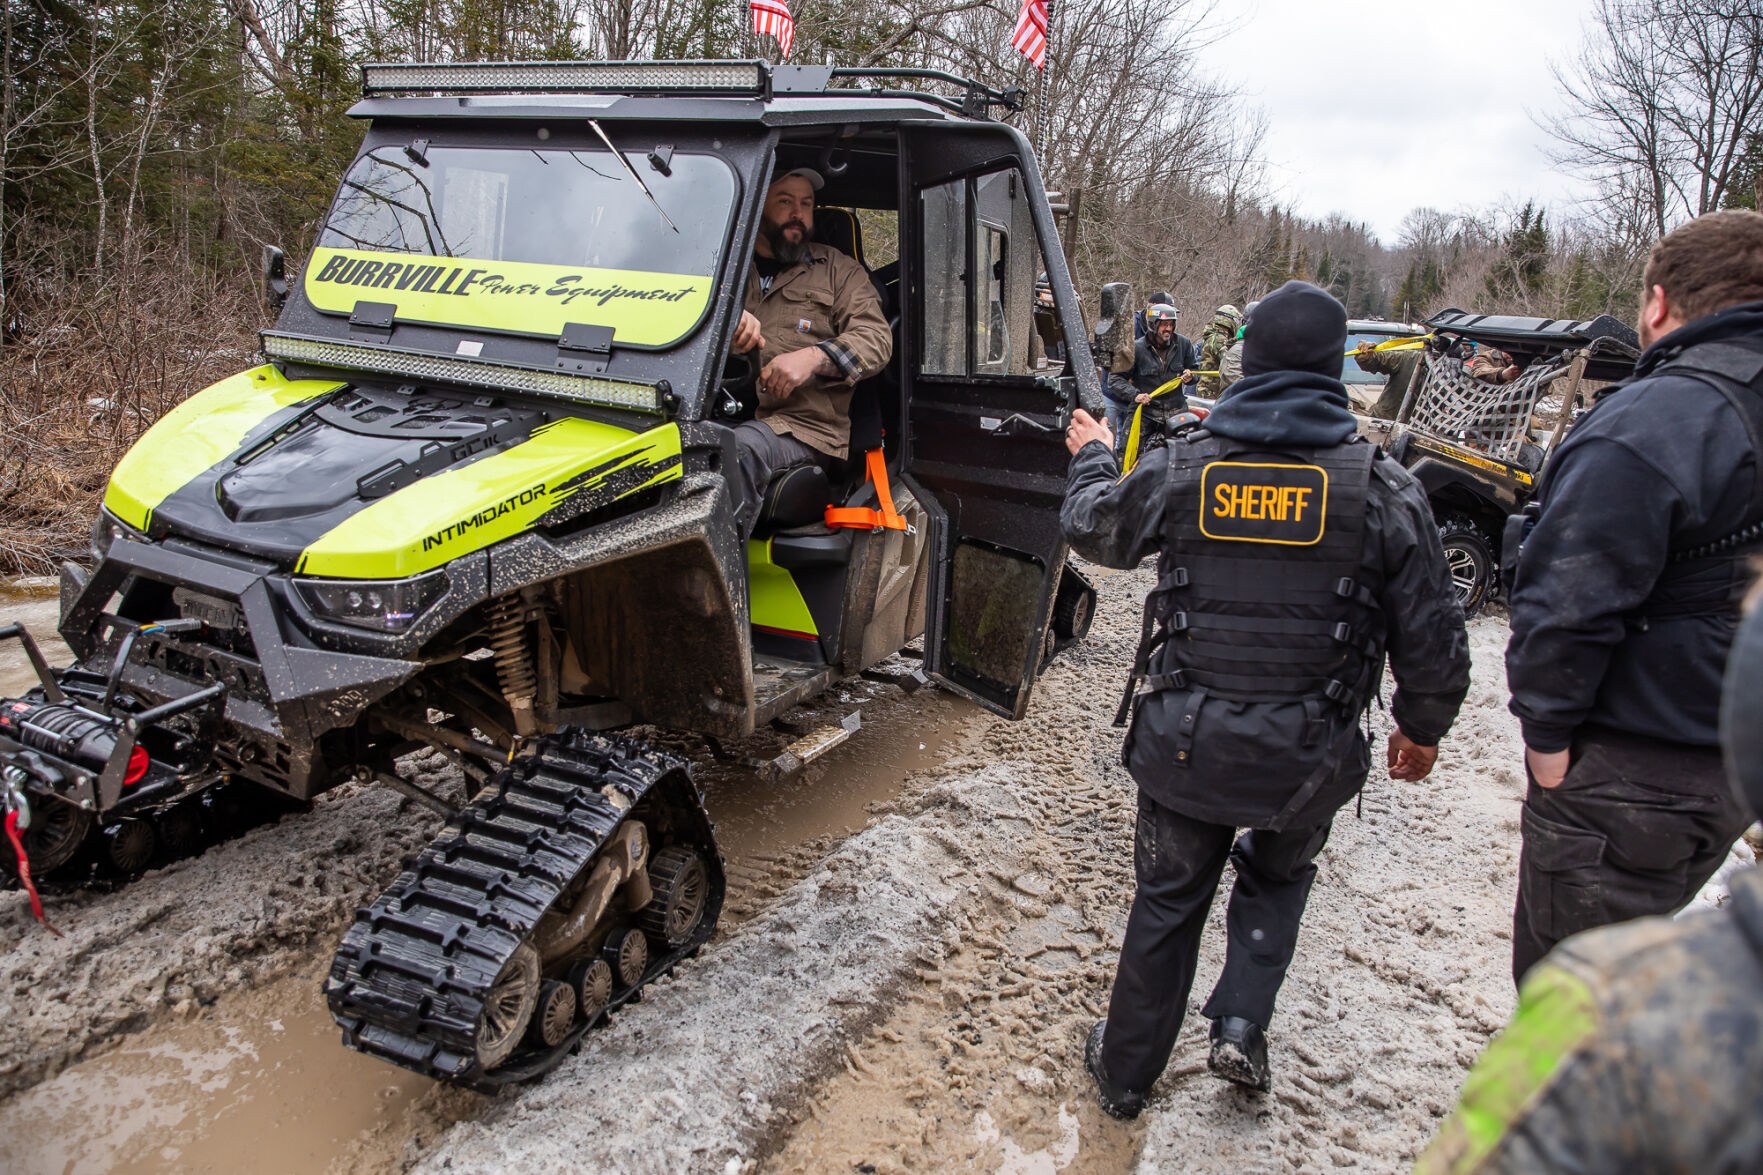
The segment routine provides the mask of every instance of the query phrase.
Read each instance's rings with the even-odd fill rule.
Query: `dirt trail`
[[[14,1013],[0,1022],[0,1094],[25,1091],[0,1105],[0,1169],[24,1172],[81,1169],[230,1171],[259,1147],[272,1156],[262,1173],[394,1169],[452,1123],[479,1112],[485,1098],[440,1087],[342,1048],[318,989],[333,946],[352,910],[376,893],[439,826],[430,812],[387,790],[346,786],[319,798],[311,810],[150,874],[119,891],[50,895],[47,914],[67,936],[56,940],[34,926],[22,894],[0,894],[0,930],[14,946],[0,958],[0,987]],[[976,708],[933,690],[908,698],[895,687],[858,682],[790,715],[794,722],[819,722],[860,707],[867,724],[845,745],[784,786],[764,785],[750,769],[701,760],[696,768],[728,862],[731,884],[723,935],[818,865],[832,847],[868,822],[870,806],[894,797],[910,773],[934,763]],[[459,787],[452,769],[436,756],[405,761],[405,771],[446,795]],[[790,736],[769,730],[732,749],[743,754],[770,754]],[[705,759],[703,747],[676,739],[675,750]],[[274,1108],[270,1126],[253,1125],[266,1100]]]
[[[1114,684],[1132,636],[1128,603],[1145,587],[1141,573],[1104,580],[1104,613],[1114,622],[1047,684],[1062,704],[1036,729],[997,724],[982,733],[974,762],[995,756],[1032,760],[1023,800],[1042,816],[1037,873],[1016,881],[1013,902],[974,927],[921,996],[874,1029],[856,1053],[863,1061],[818,1092],[808,1120],[763,1167],[768,1172],[943,1170],[1117,1172],[1138,1166],[1145,1171],[1279,1171],[1349,1166],[1391,1171],[1406,1165],[1452,1102],[1466,1067],[1511,1011],[1508,942],[1520,788],[1515,727],[1504,714],[1504,618],[1487,617],[1472,626],[1476,681],[1462,721],[1431,781],[1417,786],[1374,780],[1360,821],[1348,810],[1337,819],[1272,1033],[1276,1083],[1273,1097],[1253,1096],[1205,1072],[1206,1026],[1197,1013],[1222,965],[1224,903],[1215,904],[1187,1024],[1149,1112],[1136,1124],[1117,1123],[1100,1113],[1080,1064],[1083,1035],[1105,1008],[1131,887],[1132,784],[1117,764],[1119,736],[1107,728]],[[1070,737],[1040,738],[1036,730],[1070,721]]]
[[[31,934],[15,895],[0,897],[0,930],[17,945],[0,960],[0,988],[15,1013],[0,1025],[0,1082],[18,1093],[0,1105],[0,1134],[45,1140],[57,1113],[74,1106],[96,1132],[80,1148],[58,1135],[66,1160],[130,1154],[136,1170],[226,1170],[247,1153],[256,1171],[478,1172],[600,1166],[610,1170],[1039,1172],[1401,1170],[1432,1132],[1482,1045],[1510,1013],[1509,930],[1522,792],[1517,725],[1505,712],[1503,615],[1475,621],[1473,692],[1430,780],[1414,786],[1373,778],[1360,820],[1345,810],[1323,855],[1298,953],[1271,1030],[1276,1092],[1263,1098],[1217,1081],[1204,1071],[1206,1022],[1196,1015],[1222,963],[1224,904],[1214,905],[1188,1023],[1148,1112],[1134,1124],[1105,1118],[1080,1067],[1082,1034],[1104,1008],[1131,887],[1132,783],[1118,764],[1121,735],[1110,726],[1150,569],[1097,575],[1102,602],[1091,638],[1054,662],[1024,723],[1004,723],[939,693],[907,698],[864,685],[825,701],[828,713],[862,703],[866,728],[804,782],[767,793],[746,771],[705,763],[699,772],[731,856],[732,893],[719,939],[598,1034],[548,1082],[488,1099],[430,1086],[342,1051],[318,1005],[316,983],[340,922],[426,835],[433,820],[387,792],[339,790],[306,813],[150,877],[124,893],[55,899],[70,940]],[[312,1085],[320,1092],[285,1105],[263,1140],[245,1140],[250,1107]],[[42,1077],[143,1024],[156,1027],[46,1083]],[[24,1165],[0,1143],[0,1169],[62,1170],[55,1162]],[[35,1136],[9,1131],[37,1114]]]

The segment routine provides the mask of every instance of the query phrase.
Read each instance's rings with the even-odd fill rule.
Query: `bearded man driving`
[[[735,353],[758,352],[757,417],[735,427],[739,469],[729,473],[736,514],[743,538],[752,534],[766,488],[778,470],[810,462],[829,469],[849,459],[850,405],[854,384],[882,370],[892,354],[892,336],[870,277],[858,262],[835,248],[812,241],[816,193],[825,183],[813,169],[797,168],[776,174],[767,190],[742,314],[730,346]]]

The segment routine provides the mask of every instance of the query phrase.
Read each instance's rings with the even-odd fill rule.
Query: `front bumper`
[[[389,637],[325,623],[306,610],[284,575],[236,556],[119,537],[90,576],[69,563],[61,569],[62,635],[87,668],[108,670],[120,649],[123,630],[113,619],[138,624],[197,616],[204,623],[191,631],[138,634],[120,674],[121,687],[150,707],[184,699],[220,683],[227,687],[215,749],[216,767],[305,799],[316,790],[319,736],[354,723],[364,710],[404,683],[421,668],[415,649],[483,596],[482,559],[475,576],[467,565],[451,578],[447,595],[408,632]],[[234,617],[233,631],[215,631],[222,615]]]

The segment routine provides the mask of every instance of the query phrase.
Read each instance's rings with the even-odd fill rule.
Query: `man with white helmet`
[[[1135,345],[1135,361],[1132,371],[1110,374],[1107,409],[1109,422],[1114,429],[1118,445],[1124,445],[1136,405],[1143,401],[1145,416],[1141,432],[1160,428],[1170,415],[1186,408],[1185,394],[1179,387],[1151,400],[1152,393],[1198,365],[1197,351],[1191,340],[1175,331],[1178,311],[1169,303],[1154,303],[1146,309],[1147,332]]]

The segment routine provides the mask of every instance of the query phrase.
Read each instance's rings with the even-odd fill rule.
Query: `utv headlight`
[[[90,539],[92,556],[95,563],[102,561],[116,538],[125,536],[138,541],[147,542],[146,535],[118,519],[114,514],[101,507],[93,524]]]
[[[314,579],[294,579],[293,583],[305,603],[321,618],[379,632],[400,633],[409,629],[447,590],[447,579],[444,571],[436,571],[421,576],[393,581],[369,581]]]

